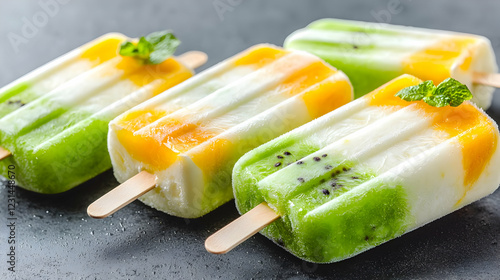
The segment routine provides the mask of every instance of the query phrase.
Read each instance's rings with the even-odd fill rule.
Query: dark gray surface
[[[109,171],[64,194],[50,196],[35,194],[17,188],[17,219],[16,239],[17,273],[7,272],[7,239],[6,214],[7,192],[5,186],[0,186],[0,279],[107,279],[272,278],[313,279],[325,278],[346,279],[500,279],[500,191],[422,228],[349,260],[329,265],[315,265],[304,262],[282,250],[260,235],[254,237],[225,256],[208,255],[203,246],[205,238],[238,216],[232,201],[203,218],[192,220],[176,218],[154,210],[136,201],[106,220],[94,220],[87,217],[86,206],[118,183]],[[117,31],[130,36],[136,36],[167,28],[173,29],[183,42],[177,53],[195,49],[209,53],[210,58],[205,68],[254,44],[266,42],[280,45],[289,33],[319,18],[332,17],[371,21],[378,21],[374,15],[388,9],[390,1],[241,1],[237,0],[183,1],[73,1],[58,6],[58,11],[16,50],[6,37],[11,32],[21,35],[24,19],[30,20],[43,10],[40,4],[51,1],[14,1],[0,0],[0,87],[41,65],[106,32]],[[500,2],[463,0],[433,1],[401,0],[400,12],[391,14],[390,23],[468,32],[484,35],[491,39],[496,52],[500,54],[499,10]],[[496,97],[494,106],[489,112],[496,120],[500,120],[500,98]],[[215,6],[232,3],[231,9],[219,17]]]

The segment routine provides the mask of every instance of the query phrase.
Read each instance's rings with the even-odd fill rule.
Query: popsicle
[[[497,124],[468,100],[456,107],[433,107],[422,101],[406,101],[394,95],[402,89],[419,84],[420,80],[413,76],[402,75],[365,96],[265,144],[244,155],[236,164],[233,173],[233,186],[237,209],[244,215],[207,239],[206,248],[211,253],[225,253],[258,231],[299,258],[316,263],[336,262],[353,256],[422,226],[492,193],[500,184],[498,139],[499,135]]]
[[[299,51],[287,51],[271,45],[257,45],[208,69],[189,80],[126,112],[110,123],[108,145],[115,175],[119,182],[126,182],[89,206],[88,214],[99,219],[109,215],[138,197],[144,203],[161,211],[184,218],[196,218],[208,213],[232,198],[231,173],[235,162],[241,155],[255,147],[328,112],[352,100],[352,88],[347,77],[342,73],[311,54]]]
[[[120,34],[112,33],[103,36],[39,68],[6,86],[0,90],[0,142],[3,158],[0,163],[0,169],[3,175],[7,175],[10,166],[14,166],[16,171],[16,183],[22,188],[41,193],[58,193],[68,190],[110,168],[111,164],[107,150],[106,139],[109,121],[126,110],[185,80],[193,75],[193,68],[203,64],[206,59],[202,52],[190,52],[176,59],[171,57],[160,63],[153,64],[135,57],[123,56],[118,54],[120,46],[130,39]],[[167,43],[161,32],[151,34],[146,38],[156,38],[156,43]],[[149,45],[151,51],[168,50]],[[153,44],[141,37],[141,44]]]
[[[424,80],[431,80],[438,84],[450,76],[466,84],[475,96],[472,101],[485,110],[490,106],[494,89],[490,86],[500,87],[500,76],[490,74],[498,71],[494,53],[489,40],[482,36],[444,31],[385,24],[335,19],[324,19],[313,22],[305,28],[296,31],[287,37],[284,44],[285,48],[308,51],[320,57],[346,73],[351,80],[355,91],[356,98],[361,96],[373,90],[377,87],[404,73],[414,75]]]

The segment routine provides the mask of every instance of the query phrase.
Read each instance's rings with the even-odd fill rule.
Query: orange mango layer
[[[415,53],[403,61],[403,72],[416,76],[424,80],[432,80],[436,85],[451,76],[451,68],[460,56],[464,55],[464,52],[470,54],[464,56],[464,59],[459,66],[463,70],[468,70],[470,66],[472,57],[471,50],[468,48],[476,42],[476,40],[472,38],[457,37],[443,40],[425,49]]]
[[[156,95],[177,84],[191,77],[193,72],[183,65],[174,58],[170,58],[159,64],[153,65],[147,65],[138,60],[131,57],[123,57],[118,55],[118,49],[123,40],[122,38],[107,38],[83,51],[80,57],[88,60],[95,64],[103,63],[115,57],[120,60],[115,68],[122,70],[127,73],[121,77],[130,81],[139,87],[142,87],[157,81],[154,87],[153,95]]]
[[[261,68],[274,61],[282,57],[289,52],[282,49],[278,49],[270,47],[265,46],[263,47],[255,48],[249,52],[244,56],[234,61],[234,66],[251,66],[256,69]]]
[[[80,58],[85,59],[91,61],[95,65],[103,63],[113,58],[118,56],[118,49],[120,45],[123,41],[123,38],[107,38],[85,49],[80,56]]]

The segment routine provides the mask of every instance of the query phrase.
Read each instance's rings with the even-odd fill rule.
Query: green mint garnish
[[[406,101],[413,101],[422,100],[428,104],[435,107],[441,107],[448,106],[456,107],[463,103],[465,100],[469,100],[472,98],[472,94],[467,86],[452,78],[448,78],[441,83],[436,87],[432,81],[426,81],[414,86],[411,86],[403,89],[395,95]]]
[[[137,44],[128,41],[123,43],[120,47],[119,52],[120,55],[133,57],[141,60],[148,64],[157,64],[161,63],[171,56],[173,55],[180,42],[173,34],[170,30],[154,32],[144,37],[140,38]]]

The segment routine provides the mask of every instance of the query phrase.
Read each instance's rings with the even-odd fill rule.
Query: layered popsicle
[[[500,184],[500,174],[497,170],[500,163],[500,153],[498,146],[499,131],[496,123],[468,100],[457,107],[448,106],[437,108],[420,101],[407,102],[394,95],[402,89],[419,84],[421,80],[409,75],[402,75],[365,96],[259,147],[244,155],[235,165],[233,175],[233,185],[237,208],[242,215],[264,202],[277,214],[261,232],[276,243],[300,258],[313,262],[326,263],[346,259],[417,228],[456,210],[493,192]],[[220,246],[224,241],[217,237],[207,241],[207,248],[216,253],[222,253],[231,248]],[[232,233],[241,230],[236,228]]]
[[[296,31],[287,37],[284,44],[285,48],[290,49],[304,50],[317,55],[346,73],[351,80],[355,91],[355,96],[359,97],[373,90],[377,87],[404,73],[414,75],[424,80],[431,80],[438,84],[450,76],[467,85],[474,95],[473,102],[486,110],[491,103],[493,88],[488,86],[474,83],[476,73],[487,73],[498,72],[494,53],[490,42],[487,38],[476,35],[385,24],[333,19],[323,19],[314,22],[305,28]]]
[[[12,155],[0,162],[1,173],[6,175],[10,164],[15,166],[17,184],[29,190],[42,193],[57,193],[65,191],[95,176],[111,167],[106,140],[109,121],[128,109],[185,80],[193,75],[193,70],[174,58],[170,58],[161,63],[154,65],[145,63],[132,57],[126,57],[118,55],[118,49],[128,38],[120,34],[107,34],[43,66],[8,85],[0,90],[0,145]]]
[[[212,67],[187,81],[128,111],[111,122],[108,144],[115,175],[119,182],[124,182],[139,173],[146,171],[155,176],[156,187],[139,198],[145,204],[173,215],[186,218],[201,217],[232,198],[231,175],[234,164],[241,155],[261,144],[351,101],[353,97],[351,85],[347,77],[315,56],[301,51],[287,51],[271,45],[257,45]],[[105,216],[97,213],[100,208],[97,202],[89,207],[89,215],[97,217]]]

